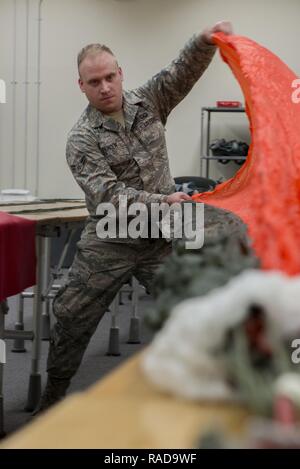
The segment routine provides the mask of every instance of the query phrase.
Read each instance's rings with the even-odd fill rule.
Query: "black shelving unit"
[[[209,166],[210,160],[245,160],[247,156],[231,156],[223,155],[215,156],[211,155],[210,147],[211,123],[211,113],[244,113],[246,108],[240,107],[201,107],[201,128],[200,157],[200,175],[203,176],[203,159],[206,163],[206,177],[209,178]],[[206,152],[204,148],[206,142]],[[205,125],[205,119],[206,121],[206,128]]]

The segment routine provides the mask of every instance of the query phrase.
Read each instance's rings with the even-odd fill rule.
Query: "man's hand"
[[[200,37],[201,37],[202,41],[210,45],[213,45],[214,43],[212,39],[212,35],[217,32],[222,32],[227,35],[233,34],[233,29],[231,23],[228,21],[219,21],[221,22],[217,22],[214,26],[210,28],[206,28],[202,33]]]
[[[168,196],[167,197],[166,202],[170,205],[174,203],[180,203],[184,201],[185,200],[191,200],[191,197],[185,193],[183,192],[176,192],[172,194],[171,194]]]

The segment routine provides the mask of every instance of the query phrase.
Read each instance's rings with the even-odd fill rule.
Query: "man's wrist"
[[[203,32],[196,37],[197,43],[198,46],[202,46],[211,47],[215,48],[216,46],[215,44],[207,39],[207,35]]]
[[[215,51],[217,47],[216,46],[215,44],[210,44],[203,39],[203,33],[199,33],[201,34],[195,34],[191,39],[192,44],[196,51],[202,52],[207,51]]]
[[[168,195],[155,193],[153,194],[151,194],[147,199],[147,203],[166,203],[168,198]]]
[[[161,203],[168,203],[168,195],[162,195],[161,199]]]

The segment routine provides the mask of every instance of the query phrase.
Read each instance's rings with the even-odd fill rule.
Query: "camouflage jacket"
[[[151,203],[165,201],[166,195],[175,191],[174,181],[170,173],[164,129],[169,113],[187,94],[208,66],[215,52],[215,47],[204,44],[196,34],[186,45],[174,61],[139,88],[123,94],[123,107],[125,122],[125,129],[116,121],[108,117],[104,117],[101,112],[89,105],[69,134],[66,153],[67,161],[76,180],[86,195],[87,207],[91,216],[95,215],[98,204],[105,202],[111,202],[117,206],[120,195],[126,195],[128,204],[135,202]]]

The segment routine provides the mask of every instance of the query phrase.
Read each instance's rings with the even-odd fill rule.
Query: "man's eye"
[[[107,78],[108,81],[112,81],[114,77],[114,74],[110,74]]]

